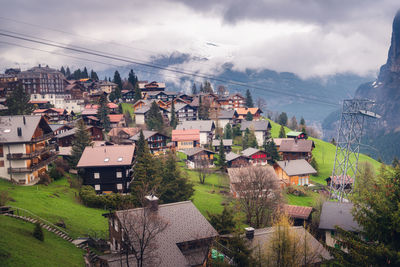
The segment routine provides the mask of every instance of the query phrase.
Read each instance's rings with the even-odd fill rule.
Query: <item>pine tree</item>
[[[286,138],[286,135],[285,130],[283,125],[281,125],[279,133],[279,138]]]
[[[62,66],[60,70],[60,71],[65,77],[66,73],[64,67]]]
[[[142,93],[140,88],[139,87],[138,83],[136,83],[134,89],[134,100],[135,102],[141,99],[142,99]]]
[[[225,171],[227,163],[226,164],[226,160],[225,149],[223,144],[223,140],[221,137],[220,142],[218,154],[219,156],[218,160],[218,164],[221,170]]]
[[[162,131],[163,130],[164,122],[163,118],[161,114],[160,109],[158,105],[154,100],[151,105],[150,109],[148,113],[147,120],[147,128],[150,130]]]
[[[30,98],[30,96],[24,90],[21,84],[19,84],[11,93],[6,99],[6,105],[8,109],[6,113],[9,115],[30,115],[33,110],[34,106],[30,103],[29,104]]]
[[[253,120],[253,116],[251,112],[249,111],[248,111],[245,118],[247,122],[248,121],[252,121]]]
[[[210,105],[208,101],[204,101],[203,102],[202,97],[200,94],[199,99],[199,106],[198,115],[200,120],[208,120],[209,118],[209,113]]]
[[[199,92],[202,93],[206,92],[205,91],[202,83],[201,82]]]
[[[233,139],[233,137],[232,128],[230,123],[227,123],[224,129],[224,139]]]
[[[131,69],[128,75],[128,82],[134,87],[132,88],[136,88],[136,87],[138,80],[137,76],[135,74],[132,69]]]
[[[254,103],[249,89],[247,89],[246,92],[246,107],[248,108],[252,108],[254,107]]]
[[[83,120],[81,118],[77,123],[76,128],[77,128],[72,142],[71,163],[72,166],[75,167],[79,161],[83,152],[86,147],[91,145],[92,143],[91,138],[87,130],[86,131],[86,126]]]
[[[293,130],[297,130],[298,126],[297,120],[295,116],[293,116],[290,121],[290,123],[289,127]]]
[[[242,139],[242,146],[243,150],[248,148],[249,137],[250,131],[248,128],[246,128]]]
[[[249,138],[248,141],[249,139],[248,143],[248,147],[256,148],[258,147],[258,143],[254,132],[253,130],[251,131],[250,132]]]
[[[36,224],[35,222],[35,227],[33,232],[33,236],[37,239],[41,241],[44,241],[44,234],[39,222],[37,222]]]
[[[192,95],[196,95],[198,92],[197,93],[197,88],[195,83],[193,83],[191,90]]]
[[[82,72],[82,78],[88,78],[89,77],[87,68],[85,66],[84,69]]]
[[[71,72],[68,66],[67,65],[65,76],[68,78],[66,79],[70,79],[71,73]]]
[[[316,157],[312,157],[312,159],[310,163],[310,164],[317,172],[316,176],[318,176],[319,167],[317,162],[315,158]]]
[[[301,116],[300,125],[301,126],[305,126],[306,125],[305,122],[304,118],[302,117]]]
[[[120,91],[122,88],[122,80],[120,75],[117,69],[114,74],[113,83],[117,84],[117,86],[119,89]]]
[[[105,95],[101,95],[100,99],[99,100],[99,107],[97,113],[97,118],[99,119],[102,126],[107,133],[110,129],[110,125],[109,114],[109,109],[107,105],[107,100]]]
[[[207,216],[208,214],[210,224],[217,230],[220,235],[229,234],[233,232],[235,228],[234,211],[226,206],[225,205],[223,211],[221,214],[217,213],[213,214],[207,211]]]
[[[278,123],[284,126],[286,126],[288,121],[288,117],[286,113],[287,112],[283,112],[279,115],[278,119]]]
[[[213,90],[210,82],[206,80],[204,83],[203,89],[204,93],[213,93]]]
[[[275,162],[280,160],[280,156],[278,151],[276,147],[276,145],[273,139],[268,140],[270,141],[265,141],[263,146],[265,151],[271,158],[272,163],[276,163]]]
[[[171,103],[171,115],[170,126],[174,129],[175,129],[177,125],[177,121],[175,108],[174,99],[173,99]]]
[[[94,70],[91,70],[90,78],[95,81],[98,81],[99,79],[98,75],[97,74]]]

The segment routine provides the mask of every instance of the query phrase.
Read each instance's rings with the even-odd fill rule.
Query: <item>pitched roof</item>
[[[108,134],[108,136],[113,137],[118,136],[118,135],[121,131],[125,133],[131,137],[135,135],[135,134],[139,132],[139,128],[135,127],[115,127],[117,128],[112,128]]]
[[[242,151],[242,155],[248,157],[249,157],[254,154],[260,151],[262,151],[262,150],[250,147]]]
[[[267,120],[261,120],[257,121],[242,121],[240,130],[243,131],[244,131],[248,128],[249,130],[260,131],[266,131],[271,127],[269,121]]]
[[[243,170],[251,169],[255,167],[252,166],[243,166],[245,167],[233,168],[229,168],[227,169],[229,178],[231,184],[236,184],[241,182],[240,176],[238,174]],[[264,165],[266,166],[258,166],[255,168],[260,168],[264,169],[270,173],[276,180],[279,180],[272,166],[268,165]]]
[[[230,153],[226,154],[226,161],[229,162],[238,158],[242,156],[233,152],[228,152]]]
[[[351,212],[353,208],[353,203],[337,202],[330,202],[328,201],[323,204],[320,217],[319,229],[335,230],[335,227],[338,226],[347,231],[353,231],[358,232],[361,228],[356,221],[355,223],[353,216]]]
[[[217,237],[218,233],[198,210],[191,201],[185,201],[168,204],[163,204],[158,206],[157,214],[160,219],[168,223],[168,224],[165,230],[156,235],[154,242],[157,244],[154,253],[160,261],[157,266],[165,267],[170,266],[194,266],[201,265],[206,258],[209,250],[201,250],[200,255],[198,255],[200,261],[193,264],[193,259],[185,256],[177,245],[186,242]],[[116,211],[115,214],[122,222],[127,216],[133,220],[138,216],[143,213],[143,208],[138,208],[129,210]],[[120,257],[118,257],[116,264],[110,266],[120,266]],[[132,259],[131,265],[135,266],[136,260]],[[196,250],[188,250],[192,251]]]
[[[172,130],[172,141],[199,141],[200,139],[200,132],[198,129],[194,129],[192,130]]]
[[[233,144],[233,140],[231,139],[224,139],[222,140],[223,142],[223,146],[232,146]],[[220,144],[220,140],[216,139],[215,138],[212,142],[212,146],[219,146]]]
[[[97,109],[84,109],[81,113],[81,115],[97,115]]]
[[[240,115],[244,116],[249,112],[253,115],[255,115],[257,112],[264,113],[260,110],[262,109],[256,108],[237,108],[236,110],[239,116]]]
[[[210,118],[216,119],[216,116],[219,119],[231,119],[235,116],[238,116],[237,112],[234,110],[220,110],[217,112],[212,112],[211,111]]]
[[[289,140],[294,140],[291,138],[273,138],[273,140],[276,146],[280,146],[282,142],[282,141]]]
[[[165,135],[162,134],[157,132],[158,131],[143,130],[143,134],[145,139],[147,139],[157,134],[165,136]],[[135,134],[135,135],[130,138],[131,140],[135,141],[139,140],[140,134],[140,130],[139,132]]]
[[[212,154],[215,154],[215,152],[202,148],[198,147],[193,147],[195,148],[190,148],[181,150],[181,152],[182,152],[188,156],[192,156],[197,154],[203,151],[208,152]]]
[[[292,218],[298,219],[302,219],[307,220],[309,217],[312,211],[312,207],[301,206],[291,205],[284,205],[284,210],[287,215]]]
[[[291,136],[296,137],[300,135],[301,133],[302,135],[302,132],[296,131],[291,131],[287,133],[286,136]]]
[[[14,116],[0,116],[0,143],[9,143],[28,142],[32,140],[35,131],[40,124],[45,130],[47,134],[52,132],[52,131],[45,119],[41,116],[35,115],[18,115]],[[18,128],[21,128],[21,136],[18,136]]]
[[[303,175],[316,174],[317,172],[306,160],[302,159],[301,159],[296,160],[282,161],[277,161],[277,163],[282,170],[289,176]]]
[[[183,121],[181,124],[177,125],[176,129],[179,130],[198,129],[201,131],[199,132],[208,132],[212,131],[213,128],[215,128],[214,122],[211,120],[199,120],[197,121]]]
[[[112,146],[106,146],[92,147],[90,146],[86,147],[78,163],[77,167],[97,167],[118,166],[131,165],[133,160],[135,145],[114,145]]]
[[[122,114],[109,114],[108,116],[109,118],[111,123],[117,123],[121,121],[124,117],[124,115]]]
[[[279,150],[281,152],[311,152],[313,147],[314,147],[314,142],[311,140],[298,139],[293,139],[291,140],[283,140],[281,143]]]

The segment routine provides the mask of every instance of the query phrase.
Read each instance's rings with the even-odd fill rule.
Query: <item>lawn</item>
[[[129,103],[121,103],[123,113],[124,115],[127,110],[130,113],[132,120],[134,117],[133,105]]]
[[[287,203],[291,205],[304,206],[312,206],[315,200],[318,196],[320,194],[310,191],[307,196],[296,196],[292,194],[285,194],[285,196]]]
[[[107,221],[102,215],[106,211],[99,209],[88,208],[79,203],[77,199],[78,191],[69,187],[68,181],[64,178],[50,184],[49,186],[41,185],[28,186],[14,185],[4,180],[0,180],[0,191],[8,191],[9,195],[13,200],[6,204],[25,209],[53,223],[56,223],[62,220],[66,223],[66,231],[73,237],[83,236],[86,234],[97,234],[105,236],[107,228]]]
[[[29,266],[33,267],[38,266],[84,266],[84,261],[83,257],[84,251],[78,248],[54,234],[44,230],[44,242],[40,241],[33,237],[32,234],[34,228],[34,224],[28,223],[17,219],[4,216],[0,216],[0,266]]]

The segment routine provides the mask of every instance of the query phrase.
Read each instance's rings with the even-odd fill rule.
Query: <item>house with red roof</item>
[[[123,114],[110,114],[108,115],[110,122],[110,126],[111,128],[122,127],[126,127],[126,122],[125,118]]]
[[[200,140],[200,130],[198,129],[189,129],[185,130],[172,130],[172,141],[174,145],[178,150],[191,148],[199,146]]]
[[[68,115],[68,112],[64,109],[52,108],[48,108],[46,109],[37,109],[33,111],[33,115],[43,116],[50,122],[58,122],[58,121],[67,119]]]

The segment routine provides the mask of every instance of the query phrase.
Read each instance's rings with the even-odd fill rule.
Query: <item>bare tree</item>
[[[194,163],[195,170],[197,171],[199,179],[199,183],[204,184],[207,176],[210,174],[210,167],[209,169],[210,164],[210,160],[204,156],[199,156],[195,158]]]
[[[289,128],[295,131],[297,130],[298,126],[297,120],[295,116],[294,116],[290,119],[289,124]]]
[[[247,167],[237,168],[232,174],[231,181],[235,180],[235,187],[241,206],[247,217],[247,223],[257,228],[264,227],[269,223],[282,203],[282,197],[281,190],[278,179],[273,168],[270,166],[251,166]]]
[[[256,106],[262,110],[265,111],[265,110],[267,106],[267,104],[264,98],[260,97],[258,97],[256,101]]]

